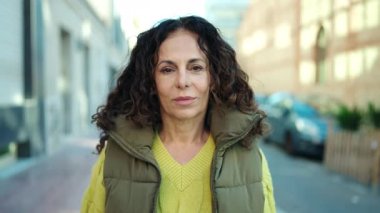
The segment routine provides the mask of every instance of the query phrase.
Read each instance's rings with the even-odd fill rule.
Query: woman
[[[138,36],[137,43],[131,54],[130,61],[118,79],[116,88],[111,92],[105,105],[92,117],[103,133],[97,148],[100,156],[94,167],[90,185],[84,197],[81,212],[263,212],[275,212],[271,178],[264,155],[257,146],[257,137],[263,134],[265,113],[257,109],[252,91],[247,82],[247,76],[240,68],[236,60],[234,51],[221,37],[216,28],[204,19],[194,16],[164,21]]]

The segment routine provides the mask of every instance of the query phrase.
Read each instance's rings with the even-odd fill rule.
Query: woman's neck
[[[162,127],[159,136],[162,142],[172,157],[179,163],[183,165],[193,159],[207,141],[209,134],[204,125],[205,118],[203,115],[202,118],[185,120],[171,119],[167,117],[162,117]]]
[[[163,122],[161,130],[159,133],[161,141],[166,144],[172,143],[193,144],[202,144],[206,142],[208,136],[208,132],[205,128],[204,123],[204,119],[190,120],[183,121],[167,119],[163,119]]]

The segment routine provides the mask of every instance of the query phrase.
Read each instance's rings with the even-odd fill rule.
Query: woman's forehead
[[[186,30],[181,29],[175,31],[168,36],[162,43],[159,48],[158,53],[158,61],[167,60],[177,59],[182,58],[180,59],[186,58],[189,60],[197,59],[201,59],[207,62],[207,58],[206,56],[199,46],[197,39],[198,38],[197,34]]]

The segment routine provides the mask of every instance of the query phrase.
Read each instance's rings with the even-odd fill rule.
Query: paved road
[[[69,144],[53,155],[43,157],[39,159],[23,161],[0,171],[0,213],[70,213],[79,212],[81,199],[83,192],[87,186],[92,165],[98,157],[92,153],[94,144],[96,144],[95,139],[83,138],[74,138]]]
[[[331,213],[380,213],[380,195],[369,188],[354,181],[346,177],[333,172],[326,169],[320,161],[310,159],[303,157],[292,157],[283,152],[278,146],[271,144],[260,144],[268,160],[272,175],[275,193],[276,204],[278,207],[278,213]]]

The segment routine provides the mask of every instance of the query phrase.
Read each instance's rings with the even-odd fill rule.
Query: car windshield
[[[300,102],[296,101],[298,102],[294,102],[293,106],[293,110],[298,114],[303,117],[314,117],[318,116],[318,112],[312,107],[304,103]]]

